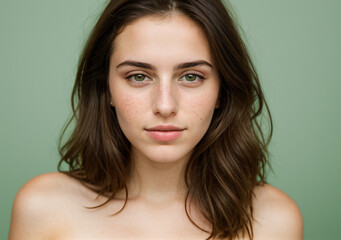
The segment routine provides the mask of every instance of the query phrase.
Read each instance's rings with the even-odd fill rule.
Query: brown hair
[[[267,147],[272,134],[272,122],[270,112],[263,95],[257,74],[235,24],[226,6],[219,0],[112,0],[107,5],[90,35],[80,59],[77,75],[72,94],[72,102],[73,116],[63,130],[59,144],[61,159],[57,169],[75,178],[100,195],[110,194],[107,201],[97,207],[102,206],[112,199],[119,190],[125,189],[126,195],[125,204],[118,213],[123,210],[128,198],[127,182],[131,162],[130,157],[130,144],[119,127],[115,111],[110,105],[110,95],[108,82],[109,60],[113,50],[113,41],[127,24],[146,15],[164,15],[176,11],[185,15],[197,23],[206,35],[220,79],[220,107],[215,110],[209,129],[196,147],[186,167],[185,181],[188,188],[185,204],[187,216],[197,227],[207,232],[194,223],[187,212],[188,199],[195,200],[201,213],[212,225],[211,238],[234,238],[241,232],[253,239],[252,220],[252,199],[255,185],[265,183],[265,172],[267,164]],[[264,137],[259,120],[265,105],[268,114],[270,131],[268,138]],[[67,129],[75,119],[75,126],[71,135],[65,143],[61,143]],[[67,163],[69,169],[65,171],[61,170],[62,163]]]

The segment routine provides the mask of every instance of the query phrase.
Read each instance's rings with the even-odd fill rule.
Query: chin
[[[182,149],[179,147],[174,146],[170,145],[163,145],[159,146],[154,146],[147,149],[140,150],[138,154],[142,154],[145,158],[151,161],[158,163],[172,163],[180,161],[188,161],[192,153],[192,150]]]

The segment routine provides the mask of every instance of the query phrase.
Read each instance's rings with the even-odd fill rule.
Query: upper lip
[[[185,130],[184,128],[180,128],[175,126],[169,125],[157,125],[159,126],[155,126],[150,128],[148,128],[144,130],[151,131],[180,131]]]

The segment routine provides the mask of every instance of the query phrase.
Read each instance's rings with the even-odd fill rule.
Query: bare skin
[[[147,201],[134,199],[129,201],[124,211],[114,217],[108,216],[120,209],[123,203],[122,199],[113,201],[103,207],[93,210],[86,209],[82,206],[94,206],[103,202],[105,198],[95,199],[97,195],[75,180],[61,173],[48,173],[36,177],[27,182],[19,191],[14,201],[9,239],[13,240],[20,239],[34,240],[45,239],[55,240],[74,239],[159,239],[167,240],[174,239],[205,239],[208,235],[191,224],[185,214],[183,204],[181,200],[158,206],[152,205]],[[276,188],[268,185],[255,189],[256,196],[254,203],[255,221],[253,225],[256,240],[278,239],[289,240],[303,239],[302,227],[302,219],[299,209],[292,199],[284,193]],[[194,220],[204,226],[205,220],[195,217]],[[249,239],[245,236],[238,239]]]
[[[111,95],[121,129],[132,145],[131,153],[133,165],[131,177],[128,182],[129,196],[128,203],[123,211],[115,216],[109,216],[123,207],[124,192],[120,192],[115,199],[100,208],[94,209],[83,208],[99,205],[105,201],[104,196],[96,199],[97,195],[76,180],[61,173],[50,173],[41,175],[32,179],[21,188],[14,201],[9,239],[13,240],[20,239],[33,240],[46,239],[54,240],[67,239],[154,239],[170,240],[175,239],[205,239],[210,235],[192,224],[185,213],[184,200],[186,192],[183,170],[191,155],[194,147],[204,135],[210,123],[214,110],[218,107],[219,79],[209,49],[209,45],[201,29],[191,19],[177,14],[163,18],[152,16],[142,18],[128,25],[114,41],[114,51],[110,60],[109,81]],[[269,185],[255,188],[255,198],[253,203],[255,220],[253,224],[255,240],[277,239],[302,240],[302,217],[296,204],[284,193]],[[146,130],[157,125],[172,125],[184,129],[180,137],[174,140],[164,141],[149,136]],[[210,225],[199,213],[193,204],[190,213],[192,219],[202,228],[210,230]],[[182,63],[191,63],[189,67],[181,68]],[[147,67],[136,66],[136,62],[143,63]],[[245,235],[238,239],[248,239]],[[198,76],[204,76],[204,80]]]

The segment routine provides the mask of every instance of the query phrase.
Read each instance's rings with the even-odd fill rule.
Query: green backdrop
[[[275,173],[270,174],[268,182],[289,194],[297,203],[302,211],[305,227],[305,239],[313,240],[328,239],[341,239],[341,152],[341,0],[287,0],[283,1],[265,0],[232,0],[240,24],[244,30],[247,44],[257,67],[274,120],[274,134],[271,146],[271,160]],[[87,35],[103,6],[104,0],[60,0],[56,1],[36,0],[0,0],[0,131],[0,150],[1,172],[0,239],[7,239],[8,233],[12,202],[17,191],[26,181],[35,176],[47,172],[55,171],[58,160],[57,141],[61,128],[70,114],[70,96],[76,69],[78,55]]]

